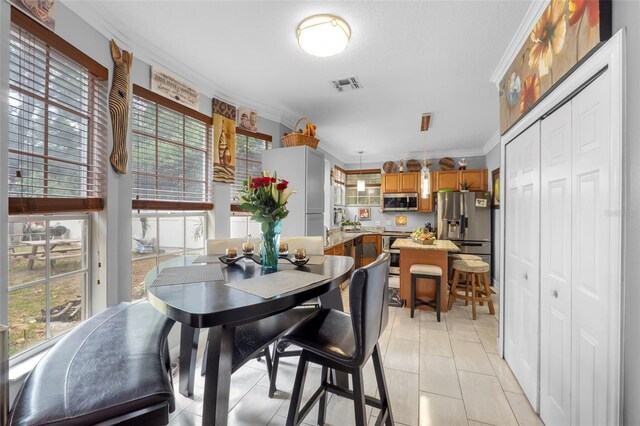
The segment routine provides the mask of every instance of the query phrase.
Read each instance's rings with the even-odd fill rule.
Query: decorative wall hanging
[[[109,108],[112,125],[113,141],[113,146],[110,158],[111,165],[116,173],[126,174],[126,170],[128,157],[126,143],[130,102],[130,71],[133,61],[133,54],[125,50],[120,50],[113,39],[111,42],[111,51],[114,64],[114,68],[112,84],[109,96]]]
[[[151,70],[151,91],[152,91],[197,111],[199,111],[199,93],[195,87],[177,78],[163,69],[152,65]]]
[[[238,119],[237,126],[242,129],[253,132],[258,132],[258,125],[257,127],[258,120],[258,116],[257,112],[250,110],[246,108],[238,108],[238,113],[237,111]]]
[[[370,221],[371,219],[371,212],[370,208],[359,208],[359,212],[358,217],[360,221]]]
[[[214,170],[213,181],[223,183],[233,183],[235,180],[235,139],[236,117],[236,108],[231,105],[217,99],[213,99],[213,116],[214,138]]]
[[[41,24],[53,31],[55,30],[56,0],[9,0],[9,3],[15,6]]]
[[[500,106],[500,130],[502,135],[549,91],[575,69],[577,65],[589,55],[594,49],[611,36],[611,0],[552,0],[539,19],[513,62],[500,82],[499,88]]]
[[[500,209],[500,167],[492,171],[492,184],[493,200],[492,204],[495,209]]]

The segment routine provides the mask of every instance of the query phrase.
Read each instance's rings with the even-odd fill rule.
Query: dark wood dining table
[[[323,307],[344,310],[339,285],[347,280],[354,265],[353,258],[342,256],[325,256],[322,265],[307,265],[299,267],[289,264],[279,264],[279,270],[294,269],[324,275],[326,279],[290,292],[266,299],[229,287],[226,283],[258,277],[264,274],[260,266],[249,260],[242,260],[231,266],[222,265],[223,280],[156,286],[151,285],[163,268],[193,265],[198,256],[183,256],[164,262],[151,270],[144,279],[149,303],[169,318],[181,324],[179,391],[184,395],[191,396],[193,392],[197,346],[200,328],[208,328],[208,348],[206,352],[206,367],[203,406],[203,425],[227,425],[234,334],[236,326],[261,319],[298,306],[318,297]],[[347,380],[345,375],[336,373],[336,380],[344,385]]]

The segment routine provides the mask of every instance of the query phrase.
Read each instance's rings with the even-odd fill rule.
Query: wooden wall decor
[[[566,77],[601,44],[611,37],[612,25],[611,0],[552,0],[534,26],[529,36],[505,74],[500,81],[499,87],[500,109],[500,131],[502,135],[536,104],[554,87]]]
[[[111,40],[111,51],[114,64],[114,70],[112,84],[109,96],[109,109],[111,118],[113,135],[113,146],[110,161],[115,172],[123,174],[126,174],[126,170],[128,157],[126,143],[130,103],[131,99],[130,86],[130,71],[133,61],[133,54],[127,51],[119,49],[114,40]]]
[[[214,150],[214,168],[213,181],[223,183],[233,183],[235,180],[235,143],[236,121],[236,107],[214,98],[213,103]]]

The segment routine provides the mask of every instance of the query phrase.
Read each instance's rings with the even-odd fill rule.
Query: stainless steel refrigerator
[[[460,248],[462,253],[473,254],[482,257],[484,261],[491,265],[491,240],[492,236],[491,223],[491,198],[489,192],[443,192],[437,194],[437,238],[451,240]]]

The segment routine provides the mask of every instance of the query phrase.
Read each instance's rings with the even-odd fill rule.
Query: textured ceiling
[[[357,152],[362,149],[364,162],[398,158],[410,152],[422,152],[425,136],[419,132],[420,113],[431,112],[433,116],[428,136],[429,151],[480,150],[498,129],[498,100],[496,90],[489,79],[527,10],[529,3],[525,1],[361,1],[350,2],[262,1],[66,1],[65,4],[91,24],[117,38],[134,41],[137,48],[146,50],[148,59],[199,85],[206,95],[227,98],[289,123],[304,115],[316,123],[322,147],[345,162],[357,161]],[[353,32],[348,49],[335,57],[317,58],[304,53],[297,44],[295,30],[301,19],[317,13],[337,14],[348,22]],[[338,93],[328,84],[331,79],[357,74],[363,86],[359,91]]]

